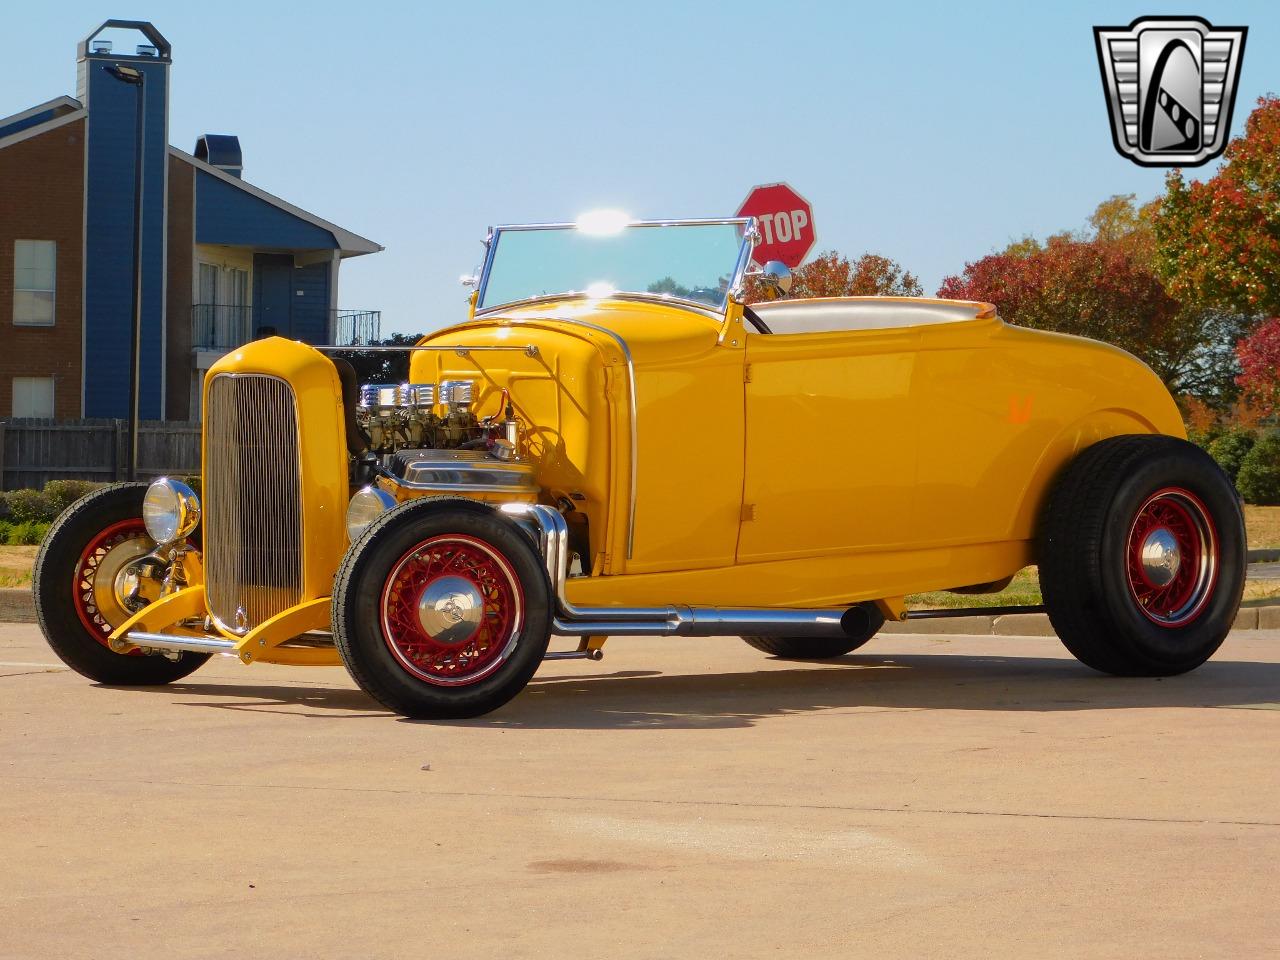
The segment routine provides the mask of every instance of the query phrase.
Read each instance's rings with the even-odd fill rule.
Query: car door
[[[911,328],[808,333],[747,335],[744,499],[737,555],[740,563],[891,547],[903,544],[916,486],[918,425],[913,415],[912,382],[917,360],[918,329]]]

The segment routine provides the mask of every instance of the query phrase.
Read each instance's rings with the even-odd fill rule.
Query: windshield
[[[750,254],[750,245],[744,238],[746,220],[659,223],[633,223],[600,233],[571,224],[527,227],[499,227],[493,234],[479,293],[477,310],[537,297],[564,294],[604,297],[617,293],[663,296],[724,310],[729,290],[740,280]]]

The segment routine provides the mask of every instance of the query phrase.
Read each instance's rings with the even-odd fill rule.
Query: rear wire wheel
[[[1082,662],[1100,671],[1127,676],[1166,676],[1190,671],[1212,656],[1227,636],[1240,605],[1246,561],[1243,519],[1236,489],[1218,466],[1202,449],[1173,437],[1141,435],[1105,439],[1086,449],[1062,471],[1042,515],[1037,545],[1041,587],[1050,620],[1066,647]]]
[[[336,578],[332,609],[334,643],[357,685],[389,708],[408,717],[429,719],[474,717],[499,708],[522,690],[539,666],[550,639],[551,603],[549,579],[531,539],[510,521],[481,504],[449,498],[421,499],[384,513],[349,549]]]

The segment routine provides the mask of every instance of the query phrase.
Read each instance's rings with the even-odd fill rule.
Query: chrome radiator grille
[[[226,629],[242,634],[302,600],[302,528],[297,413],[291,385],[272,376],[248,374],[216,375],[209,388],[205,419],[204,503],[203,536],[207,604],[210,614]]]

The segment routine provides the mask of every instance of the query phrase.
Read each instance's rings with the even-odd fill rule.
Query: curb
[[[921,635],[946,634],[960,635],[1039,636],[1051,637],[1056,635],[1046,614],[1009,614],[1000,616],[975,616],[886,623],[880,632]],[[36,621],[32,591],[25,588],[0,588],[0,623],[9,622],[31,623]],[[1280,629],[1280,602],[1273,602],[1258,606],[1241,607],[1233,626],[1234,630]]]
[[[36,622],[33,593],[27,588],[0,588],[0,622]]]
[[[1280,562],[1280,549],[1254,549],[1247,551],[1247,564]]]
[[[1028,636],[1056,636],[1046,614],[1011,614],[1000,616],[975,616],[886,623],[880,632],[887,633],[925,635],[946,634],[961,635]],[[1243,607],[1238,611],[1232,630],[1280,629],[1280,601],[1257,606]]]

